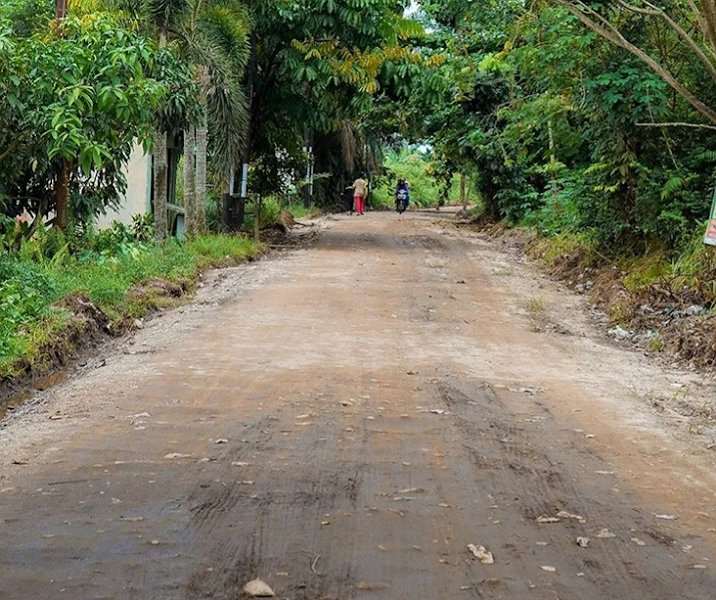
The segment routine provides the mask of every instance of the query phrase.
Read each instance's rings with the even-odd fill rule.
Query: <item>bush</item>
[[[295,220],[307,218],[310,219],[319,217],[321,214],[320,208],[313,206],[307,208],[302,202],[291,202],[286,206],[286,210],[291,213]]]
[[[282,208],[279,201],[276,197],[270,196],[263,199],[261,206],[259,224],[260,228],[264,229],[277,224],[280,222]]]
[[[49,302],[58,296],[58,284],[40,270],[36,265],[11,258],[3,257],[0,261],[0,357],[17,351],[21,348],[17,333],[25,331],[25,326],[39,319],[49,312]]]

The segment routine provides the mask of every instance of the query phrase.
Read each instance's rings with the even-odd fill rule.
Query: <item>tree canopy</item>
[[[0,197],[6,214],[50,215],[56,211],[58,186],[68,185],[75,212],[91,216],[113,204],[124,187],[121,169],[135,140],[149,144],[159,130],[183,137],[185,155],[197,171],[185,170],[186,199],[203,211],[205,190],[215,197],[227,191],[227,176],[244,161],[250,164],[249,190],[267,195],[305,187],[305,173],[318,172],[311,200],[328,205],[338,202],[345,183],[357,175],[380,174],[385,148],[419,145],[430,150],[430,175],[447,190],[458,173],[471,177],[488,217],[530,223],[547,232],[586,232],[602,242],[681,244],[707,215],[716,152],[713,129],[716,125],[716,8],[711,1],[680,0],[663,7],[648,0],[541,0],[529,3],[519,0],[424,0],[418,4],[388,0],[71,0],[69,17],[57,32],[50,0],[10,0],[0,10],[0,104]]]

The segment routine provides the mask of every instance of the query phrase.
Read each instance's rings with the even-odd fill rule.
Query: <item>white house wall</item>
[[[112,211],[108,211],[106,215],[99,217],[97,221],[97,227],[101,229],[109,227],[115,220],[127,225],[131,224],[133,215],[150,213],[151,205],[151,155],[145,154],[141,145],[136,145],[124,170],[127,181],[127,190],[120,202],[119,209]]]

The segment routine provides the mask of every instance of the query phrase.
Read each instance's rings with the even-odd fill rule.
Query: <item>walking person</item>
[[[361,176],[353,183],[352,189],[353,188],[355,204],[355,210],[357,215],[364,215],[365,200],[367,196],[368,184]]]

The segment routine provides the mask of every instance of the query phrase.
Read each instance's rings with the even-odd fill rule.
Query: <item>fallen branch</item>
[[[714,130],[716,130],[716,126],[712,125],[682,122],[653,123],[639,122],[634,124],[639,127],[679,127],[700,128]]]

